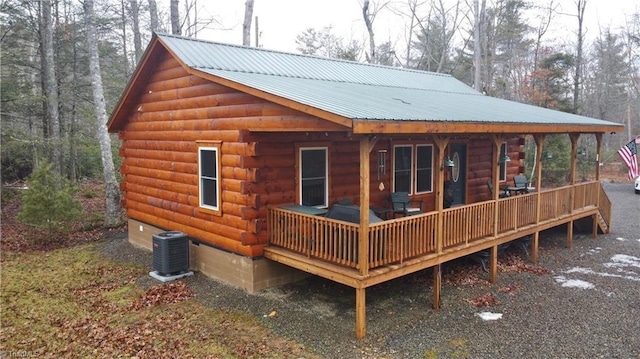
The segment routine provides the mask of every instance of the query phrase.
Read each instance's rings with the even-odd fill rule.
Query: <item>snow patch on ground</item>
[[[609,264],[613,267],[618,266],[630,266],[640,268],[640,258],[628,255],[622,254],[617,254],[610,258],[611,259],[613,263],[606,263],[605,266]]]
[[[475,314],[485,321],[489,321],[501,319],[503,315],[502,313],[482,312],[478,313]]]
[[[592,283],[577,279],[567,279],[566,277],[562,276],[557,276],[553,278],[557,281],[555,282],[561,283],[562,288],[563,287],[573,288],[586,289],[593,289],[596,287]]]
[[[621,237],[617,237],[616,240],[621,241],[626,241],[626,239]]]

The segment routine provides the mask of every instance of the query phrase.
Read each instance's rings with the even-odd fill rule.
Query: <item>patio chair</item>
[[[488,186],[491,199],[493,199],[494,194],[493,189],[493,185],[491,181],[487,181],[487,186]],[[504,198],[509,197],[509,193],[501,189],[500,188],[499,197],[500,198]]]
[[[402,214],[406,216],[414,215],[423,213],[422,210],[422,200],[410,200],[407,192],[395,192],[390,194],[390,201],[392,205],[393,215],[395,219],[396,214]],[[420,203],[417,207],[411,205],[411,203]]]
[[[526,176],[522,175],[517,175],[513,177],[514,183],[514,185],[515,187],[528,189],[528,184]]]

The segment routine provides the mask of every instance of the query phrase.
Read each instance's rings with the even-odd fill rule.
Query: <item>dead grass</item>
[[[100,256],[93,243],[45,252],[2,252],[2,277],[0,303],[2,310],[2,326],[0,330],[0,352],[29,354],[34,357],[50,358],[71,357],[110,358],[130,357],[147,358],[283,358],[316,357],[297,343],[278,337],[249,315],[209,310],[192,298],[192,291],[182,282],[161,284],[144,292],[135,282],[137,278],[147,273],[143,267],[111,262]]]

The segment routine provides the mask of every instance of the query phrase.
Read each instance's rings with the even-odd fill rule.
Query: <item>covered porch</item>
[[[611,204],[599,182],[599,164],[595,161],[595,180],[576,183],[577,133],[569,135],[571,142],[571,167],[568,185],[552,188],[542,188],[542,165],[544,134],[535,134],[537,167],[533,192],[500,198],[498,191],[493,191],[492,199],[444,209],[445,175],[434,176],[435,210],[419,214],[370,224],[370,186],[371,180],[370,155],[377,141],[377,135],[364,135],[360,137],[360,167],[359,220],[357,224],[275,206],[269,207],[267,215],[268,243],[263,255],[267,258],[354,288],[356,293],[356,337],[361,338],[366,335],[366,288],[387,281],[424,269],[434,267],[433,308],[439,308],[441,279],[440,264],[458,258],[484,250],[490,249],[489,271],[490,281],[496,281],[498,245],[531,235],[531,259],[535,263],[538,257],[539,232],[567,223],[567,247],[571,247],[573,235],[573,222],[585,218],[591,219],[593,236],[599,231],[608,232],[611,218]],[[451,138],[447,135],[432,135],[435,146],[434,170],[446,171],[445,154]],[[499,188],[500,147],[505,137],[501,134],[492,134],[493,147],[492,180],[493,188]],[[597,144],[597,159],[601,158],[602,133],[595,133]]]

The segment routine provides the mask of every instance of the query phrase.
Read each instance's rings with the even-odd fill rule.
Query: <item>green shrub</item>
[[[27,188],[22,195],[22,206],[17,217],[18,222],[29,224],[36,228],[45,230],[47,236],[44,240],[49,241],[54,239],[68,230],[72,221],[80,218],[82,210],[80,202],[74,198],[73,193],[77,191],[68,181],[52,170],[52,165],[47,163],[40,166],[33,172],[27,181]],[[41,241],[38,237],[33,241]]]

